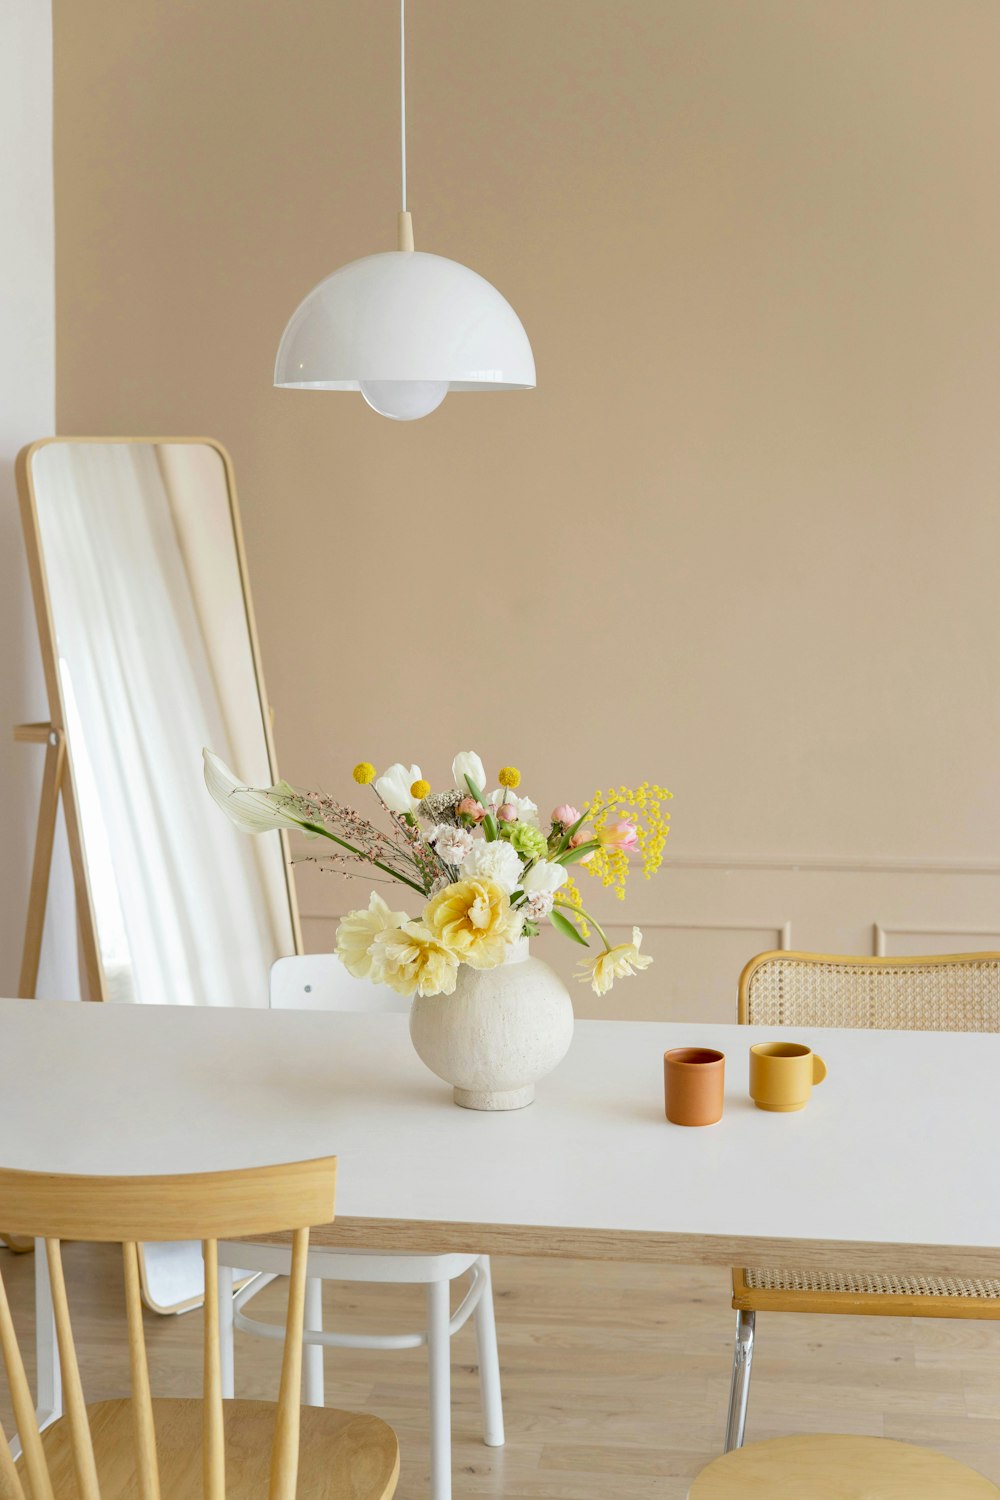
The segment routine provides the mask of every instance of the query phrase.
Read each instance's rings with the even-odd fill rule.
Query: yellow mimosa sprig
[[[557,904],[566,910],[575,922],[581,935],[585,939],[589,936],[590,932],[587,915],[584,910],[582,895],[571,874],[560,888]]]
[[[636,789],[625,786],[597,791],[587,806],[587,823],[594,829],[599,846],[585,865],[588,874],[599,879],[604,887],[612,887],[617,899],[624,899],[627,880],[630,871],[629,854],[614,838],[614,825],[621,819],[633,826],[644,878],[649,879],[661,865],[664,847],[669,831],[669,813],[664,811],[663,803],[672,798],[672,793],[657,784],[643,782]]]

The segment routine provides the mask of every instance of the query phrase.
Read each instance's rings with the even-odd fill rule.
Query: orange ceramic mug
[[[664,1052],[665,1117],[672,1123],[688,1126],[703,1126],[715,1123],[722,1118],[724,1090],[724,1053],[709,1048],[679,1048]]]
[[[810,1099],[813,1085],[821,1083],[827,1076],[826,1066],[821,1057],[803,1044],[786,1042],[751,1045],[750,1052],[750,1096],[759,1109],[774,1112],[790,1112],[802,1109]]]

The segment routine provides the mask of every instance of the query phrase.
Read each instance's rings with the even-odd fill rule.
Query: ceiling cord
[[[406,80],[405,57],[405,0],[400,0],[400,110],[401,132],[401,205],[403,214],[407,212],[407,172],[406,149]]]

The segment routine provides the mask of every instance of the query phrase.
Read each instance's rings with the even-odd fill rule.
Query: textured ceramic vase
[[[536,1081],[552,1071],[567,1053],[573,1034],[573,1010],[568,991],[556,974],[542,961],[529,955],[526,938],[511,945],[505,963],[482,971],[460,964],[456,988],[451,996],[415,997],[410,1011],[410,1033],[416,1052],[431,1071],[453,1086],[455,1103],[465,1108],[488,1111],[515,1110],[533,1102]]]

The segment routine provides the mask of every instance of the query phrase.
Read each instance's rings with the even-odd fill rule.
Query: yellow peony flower
[[[487,878],[472,878],[450,884],[430,900],[424,912],[423,921],[436,938],[459,959],[475,968],[490,968],[502,963],[507,945],[520,936],[524,916],[511,910],[509,897],[499,884]]]
[[[378,934],[372,946],[372,961],[371,978],[378,983],[385,983],[402,996],[451,994],[455,990],[458,968],[458,958],[440,943],[428,929],[419,922],[407,921],[401,927],[385,930]]]
[[[510,789],[515,789],[520,785],[521,777],[519,770],[515,767],[510,766],[506,766],[501,768],[498,774],[498,780],[501,786]]]
[[[431,793],[431,785],[426,779],[418,779],[413,782],[410,788],[411,796],[419,800],[426,798]]]
[[[374,781],[376,774],[376,768],[371,763],[365,762],[360,762],[354,768],[352,773],[354,781],[361,785],[367,785]]]
[[[628,976],[647,968],[653,961],[651,956],[639,953],[642,937],[639,927],[633,927],[631,943],[617,945],[601,953],[594,959],[582,960],[579,966],[581,971],[577,976],[580,982],[589,982],[597,996],[603,996],[611,989],[615,979]]]
[[[400,928],[408,919],[408,913],[391,911],[381,896],[372,892],[368,909],[351,912],[341,920],[336,933],[335,950],[350,974],[358,978],[369,978],[372,971],[372,947],[377,937],[382,933]]]

